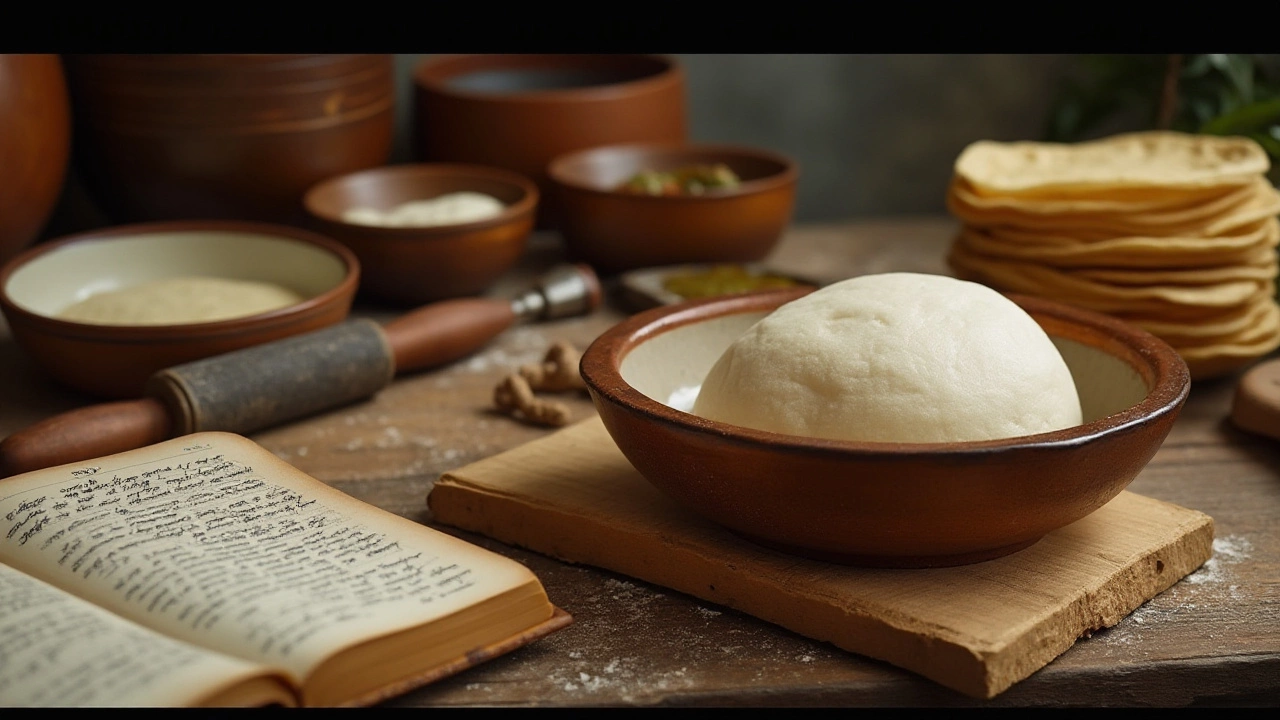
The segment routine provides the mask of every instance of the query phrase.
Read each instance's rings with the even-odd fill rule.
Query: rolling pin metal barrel
[[[512,299],[475,297],[445,300],[423,306],[382,325],[367,319],[351,319],[335,326],[179,365],[157,372],[148,381],[142,398],[90,406],[45,419],[0,441],[0,477],[121,452],[192,432],[218,430],[247,434],[369,397],[390,384],[397,374],[444,365],[471,354],[517,323],[556,319],[588,313],[601,303],[601,286],[588,266],[567,263],[553,268],[525,292]]]

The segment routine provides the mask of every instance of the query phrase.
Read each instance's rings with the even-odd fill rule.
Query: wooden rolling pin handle
[[[0,478],[61,464],[83,461],[132,449],[171,438],[172,425],[167,408],[153,397],[93,405],[60,414],[13,433],[0,442]]]
[[[461,298],[440,301],[420,308],[387,322],[382,328],[392,350],[396,374],[444,365],[469,355],[487,344],[518,321],[511,301],[491,298]]]

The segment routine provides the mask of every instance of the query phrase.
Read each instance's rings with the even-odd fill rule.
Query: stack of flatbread
[[[1280,306],[1276,302],[1277,246],[1280,242],[1280,193],[1265,177],[1270,165],[1266,152],[1252,139],[1156,131],[1124,134],[1076,144],[979,141],[966,148],[957,159],[947,195],[948,209],[962,222],[947,259],[958,277],[983,283],[1003,291],[1037,295],[1117,316],[1158,336],[1180,352],[1195,379],[1229,374],[1280,347]]]

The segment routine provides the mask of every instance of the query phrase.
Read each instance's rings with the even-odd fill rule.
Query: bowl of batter
[[[346,319],[359,281],[360,263],[348,248],[329,238],[303,229],[266,223],[214,220],[140,223],[98,229],[42,243],[11,259],[0,270],[0,307],[15,342],[36,363],[32,372],[100,398],[138,398],[147,379],[156,371],[182,363],[325,327]]]

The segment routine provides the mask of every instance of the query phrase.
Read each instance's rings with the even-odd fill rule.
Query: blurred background
[[[792,155],[802,168],[795,213],[797,222],[821,222],[863,217],[945,212],[944,193],[954,159],[967,143],[980,139],[1037,139],[1043,135],[1047,113],[1062,79],[1076,69],[1071,55],[1010,55],[675,54],[686,70],[688,131],[692,141],[758,145]],[[412,71],[427,55],[401,53],[395,57],[397,89],[396,131],[392,162],[411,161]],[[99,223],[96,208],[84,194],[73,172],[44,236],[60,235]]]
[[[801,170],[796,209],[796,221],[830,221],[869,216],[945,212],[944,193],[954,159],[967,143],[980,139],[1032,139],[1041,136],[1051,99],[1060,79],[1073,70],[1072,55],[998,55],[675,54],[686,72],[688,122],[690,141],[753,144],[785,153],[798,160]],[[398,55],[396,68],[402,98],[412,91],[411,71],[424,55]],[[399,103],[397,157],[408,158],[409,102]]]
[[[923,213],[945,214],[944,196],[953,161],[966,145],[977,140],[1072,140],[1154,125],[1166,55],[977,54],[674,54],[686,72],[688,133],[691,141],[753,144],[785,153],[798,160],[801,171],[795,211],[796,222],[822,222]],[[1180,100],[1185,117],[1171,124],[1189,128],[1261,100],[1269,100],[1273,91],[1258,73],[1268,70],[1274,78],[1279,55],[1200,55],[1204,68],[1180,67],[1185,87],[1200,82],[1203,97]],[[397,105],[392,162],[411,162],[413,70],[428,54],[395,54]],[[54,236],[102,223],[91,201],[86,197],[73,169],[60,202],[42,236]]]

